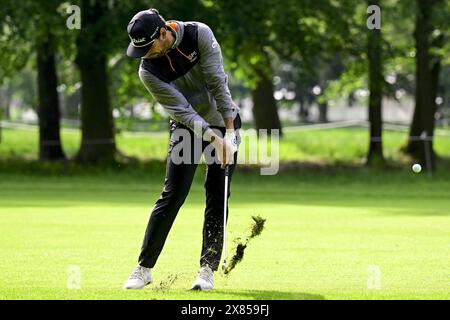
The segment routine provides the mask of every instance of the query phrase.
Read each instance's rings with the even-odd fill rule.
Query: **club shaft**
[[[224,195],[224,204],[223,223],[223,253],[224,261],[223,259],[224,267],[226,267],[227,256],[226,239],[226,232],[227,212],[227,208],[228,188],[228,177],[229,179],[228,171],[228,167],[226,167],[225,172],[225,176]]]

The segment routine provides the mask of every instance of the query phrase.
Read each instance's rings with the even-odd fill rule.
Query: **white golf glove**
[[[234,154],[237,150],[237,146],[236,142],[235,135],[230,133],[228,136],[226,135],[223,139],[219,137],[212,142],[212,144],[216,150],[217,157],[221,165],[222,169],[227,165],[234,163]],[[234,140],[233,138],[234,135]]]
[[[236,153],[238,149],[237,138],[235,132],[236,131],[227,131],[225,134],[224,139],[227,144],[231,145],[231,149],[234,156],[235,151]]]

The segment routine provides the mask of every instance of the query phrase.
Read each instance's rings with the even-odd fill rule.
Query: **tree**
[[[368,71],[369,87],[370,94],[369,103],[370,140],[369,145],[369,150],[367,158],[367,163],[370,165],[378,165],[384,162],[382,143],[382,109],[383,87],[384,78],[383,80],[382,43],[381,29],[375,28],[372,30],[368,29],[367,46]],[[368,0],[368,6],[374,5],[379,7],[380,3],[380,0]]]
[[[430,51],[432,42],[433,24],[433,12],[440,1],[438,0],[422,1],[416,0],[416,22],[414,35],[416,43],[416,81],[415,109],[413,119],[410,130],[409,140],[405,151],[423,163],[427,162],[427,158],[431,163],[431,167],[435,167],[435,153],[433,149],[433,136],[435,121],[436,104],[434,98],[437,86],[438,76],[439,69],[438,65],[432,66],[432,58]],[[422,141],[417,137],[421,137],[425,140]]]
[[[271,25],[273,18],[274,10],[273,1],[267,0],[251,0],[243,2],[236,0],[222,0],[214,2],[207,2],[208,9],[204,21],[211,21],[218,39],[221,44],[223,52],[229,64],[237,79],[244,82],[246,86],[250,89],[253,100],[253,112],[256,129],[276,129],[281,131],[281,124],[278,113],[276,102],[273,96],[274,92],[273,83],[273,67],[271,61],[274,54],[270,44],[273,43],[274,31]]]
[[[56,87],[58,83],[55,58],[56,51],[55,36],[58,24],[63,24],[63,18],[57,14],[57,8],[61,2],[57,0],[40,0],[38,1],[17,3],[9,0],[4,3],[5,17],[2,37],[6,39],[8,43],[16,43],[20,45],[12,46],[15,50],[8,49],[2,50],[4,72],[6,76],[10,76],[25,67],[27,63],[27,58],[36,52],[37,75],[39,104],[37,110],[39,121],[39,160],[60,160],[65,158],[60,139],[60,123],[59,104]]]
[[[13,92],[12,91],[12,87],[8,84],[6,84],[0,88],[0,109],[1,115],[3,119],[8,120],[10,119],[10,104]]]
[[[46,1],[37,1],[38,6],[35,7],[33,12],[36,14],[36,23],[38,26],[39,35],[36,39],[35,46],[36,50],[38,77],[37,76],[39,103],[37,112],[39,119],[39,160],[63,160],[66,158],[62,147],[60,135],[60,107],[57,90],[58,80],[56,69],[56,58],[57,44],[55,40],[55,35],[53,31],[55,23],[63,23],[63,19],[57,14],[57,9],[60,3],[58,0]]]
[[[92,0],[79,0],[82,12],[82,27],[77,39],[77,50],[76,63],[78,67],[82,84],[81,92],[82,98],[81,106],[82,140],[81,146],[76,158],[79,162],[91,164],[114,161],[122,154],[117,150],[115,140],[115,128],[112,113],[112,107],[110,90],[112,83],[110,79],[110,58],[125,55],[125,50],[129,42],[126,27],[133,15],[142,10],[149,9],[148,1],[114,1]],[[164,8],[173,2],[168,1],[160,6]]]
[[[344,69],[342,63],[343,59],[350,51],[350,44],[357,42],[350,32],[354,18],[355,3],[351,1],[316,1],[308,0],[304,1],[289,0],[273,3],[273,22],[272,29],[275,34],[272,38],[271,46],[281,60],[288,61],[296,67],[292,70],[296,70],[298,81],[305,81],[312,84],[306,86],[298,82],[297,87],[305,87],[301,90],[296,90],[300,94],[297,98],[301,106],[301,113],[305,114],[304,102],[310,100],[312,96],[319,106],[319,122],[327,122],[328,97],[325,93],[330,82],[340,77]],[[316,86],[314,97],[310,92]],[[309,92],[305,91],[309,87]]]
[[[259,67],[259,65],[254,65],[254,72],[257,77],[255,85],[252,90],[253,109],[253,113],[256,129],[267,129],[270,135],[272,129],[277,129],[282,136],[281,125],[277,110],[277,105],[274,96],[274,88],[272,78],[266,71],[264,68]],[[269,64],[269,58],[263,57],[267,64]]]
[[[77,155],[77,160],[83,163],[96,163],[100,161],[113,161],[116,150],[112,113],[110,104],[108,71],[107,70],[108,54],[107,49],[110,47],[106,44],[110,37],[108,30],[109,9],[107,1],[93,0],[81,0],[82,23],[83,24],[77,40],[77,53],[76,62],[80,71],[82,86],[82,108],[81,106],[82,138],[81,147]]]
[[[57,91],[57,82],[58,82],[56,70],[55,53],[54,44],[50,33],[45,41],[44,39],[37,47],[38,86],[39,98],[38,114],[39,120],[39,160],[62,160],[66,158],[62,148],[60,136],[60,113],[58,96]]]

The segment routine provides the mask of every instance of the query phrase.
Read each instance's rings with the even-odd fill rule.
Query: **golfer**
[[[165,21],[155,8],[136,13],[127,28],[131,42],[127,51],[128,57],[141,58],[139,77],[152,96],[161,104],[170,116],[170,141],[163,190],[153,209],[147,227],[138,261],[138,265],[124,285],[125,289],[141,289],[152,282],[151,272],[162,250],[170,229],[178,212],[189,192],[197,165],[203,153],[207,167],[205,184],[206,200],[203,229],[203,240],[200,258],[200,270],[192,288],[198,290],[213,290],[213,272],[218,270],[223,247],[225,170],[227,166],[230,182],[235,167],[239,138],[238,130],[241,126],[238,108],[232,100],[228,84],[228,78],[224,71],[221,49],[210,28],[205,24],[197,22]],[[228,183],[227,196],[231,195]]]

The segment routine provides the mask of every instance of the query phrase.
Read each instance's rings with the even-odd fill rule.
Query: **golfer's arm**
[[[184,96],[177,90],[169,84],[162,81],[149,72],[141,69],[139,75],[142,82],[158,103],[160,103],[171,117],[172,119],[185,125],[196,133],[199,137],[203,137],[205,133],[212,131],[209,127],[209,125],[193,108]]]
[[[229,130],[233,131],[235,130],[234,126],[233,119],[232,117],[226,117],[225,119],[224,117],[225,128],[226,126],[227,131]]]

